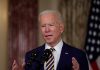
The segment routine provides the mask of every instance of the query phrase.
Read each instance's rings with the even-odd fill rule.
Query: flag
[[[88,26],[86,39],[85,44],[85,50],[90,63],[91,69],[94,70],[100,70],[100,0],[92,0],[91,3],[90,12],[88,20]]]

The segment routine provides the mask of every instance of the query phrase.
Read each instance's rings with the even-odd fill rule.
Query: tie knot
[[[50,50],[52,53],[55,49],[54,48],[50,48]]]

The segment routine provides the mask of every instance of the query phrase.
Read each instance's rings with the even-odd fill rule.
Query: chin
[[[49,40],[47,41],[46,42],[46,43],[51,44],[53,42]]]
[[[50,44],[52,42],[49,41],[45,41]]]

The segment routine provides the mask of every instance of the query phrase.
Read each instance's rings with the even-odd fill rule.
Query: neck
[[[53,47],[57,45],[61,40],[61,38],[54,43],[46,43],[50,46]]]

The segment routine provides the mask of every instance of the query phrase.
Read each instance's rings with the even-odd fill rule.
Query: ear
[[[64,30],[64,24],[62,23],[60,23],[60,30],[62,34]]]

